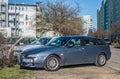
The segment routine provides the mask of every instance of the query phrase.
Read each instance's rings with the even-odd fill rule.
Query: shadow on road
[[[71,68],[72,70],[72,68],[85,67],[92,66],[96,66],[93,64],[81,64],[79,65],[74,65],[64,66],[60,67],[60,69],[64,69]],[[36,70],[34,71],[39,70],[37,71],[42,70],[46,70],[43,68],[29,68],[25,67],[24,69],[31,70]]]

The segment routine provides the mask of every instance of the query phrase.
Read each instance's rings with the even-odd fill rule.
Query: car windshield
[[[51,38],[42,38],[38,39],[32,42],[31,44],[34,45],[39,45],[37,44],[43,45],[50,41]]]
[[[50,46],[62,46],[66,44],[69,39],[70,41],[70,38],[68,37],[56,37],[54,38],[49,42],[45,45]]]

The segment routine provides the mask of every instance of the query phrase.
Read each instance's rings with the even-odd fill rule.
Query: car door
[[[84,63],[93,63],[95,60],[99,52],[99,47],[96,43],[96,39],[95,38],[91,38],[87,37],[85,38],[82,39],[82,40],[84,44],[84,46],[83,46],[85,51],[84,54],[85,55],[84,58]]]
[[[71,39],[68,43],[69,45],[69,42],[73,42],[74,44],[74,46],[72,47],[68,47],[66,46],[64,51],[65,53],[65,59],[64,57],[65,61],[66,66],[67,65],[74,64],[78,64],[83,63],[84,59],[84,54],[85,50],[84,49],[82,45],[81,47],[81,38],[77,37],[73,38],[71,38]]]

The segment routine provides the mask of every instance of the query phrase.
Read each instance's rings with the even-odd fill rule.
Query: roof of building
[[[37,4],[18,4],[17,2],[16,6],[37,6]],[[15,5],[15,3],[10,3],[7,5]]]

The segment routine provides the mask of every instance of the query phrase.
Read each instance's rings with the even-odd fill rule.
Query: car
[[[31,43],[31,45],[44,45],[50,41],[52,37],[41,37],[43,38],[39,38]]]
[[[50,42],[49,42],[44,46],[28,49],[23,52],[20,57],[20,68],[27,68],[25,67],[34,68],[45,68],[45,70],[50,71],[54,71],[58,70],[61,66],[72,65],[82,64],[93,63],[96,65],[100,66],[104,66],[106,64],[107,60],[109,60],[111,56],[111,54],[109,46],[105,44],[105,42],[101,39],[95,38],[97,37],[85,36],[61,36],[59,37],[55,37],[50,40]]]
[[[10,38],[6,38],[6,41],[5,44],[7,44],[9,47],[11,47],[11,45],[15,44],[15,47],[17,47],[17,46],[22,46],[23,45],[29,44],[34,41],[36,38],[35,37],[10,37]],[[17,42],[17,43],[16,42]],[[15,43],[16,43],[16,44]]]
[[[15,46],[14,53],[14,57],[16,61],[18,61],[19,64],[18,58],[19,59],[21,53],[25,50],[32,48],[39,47],[46,44],[47,43],[51,40],[51,37],[42,37],[44,38],[39,38],[33,41],[29,44],[25,45],[20,45],[16,47]]]
[[[111,43],[110,39],[106,38],[104,40],[107,45],[111,45]]]

